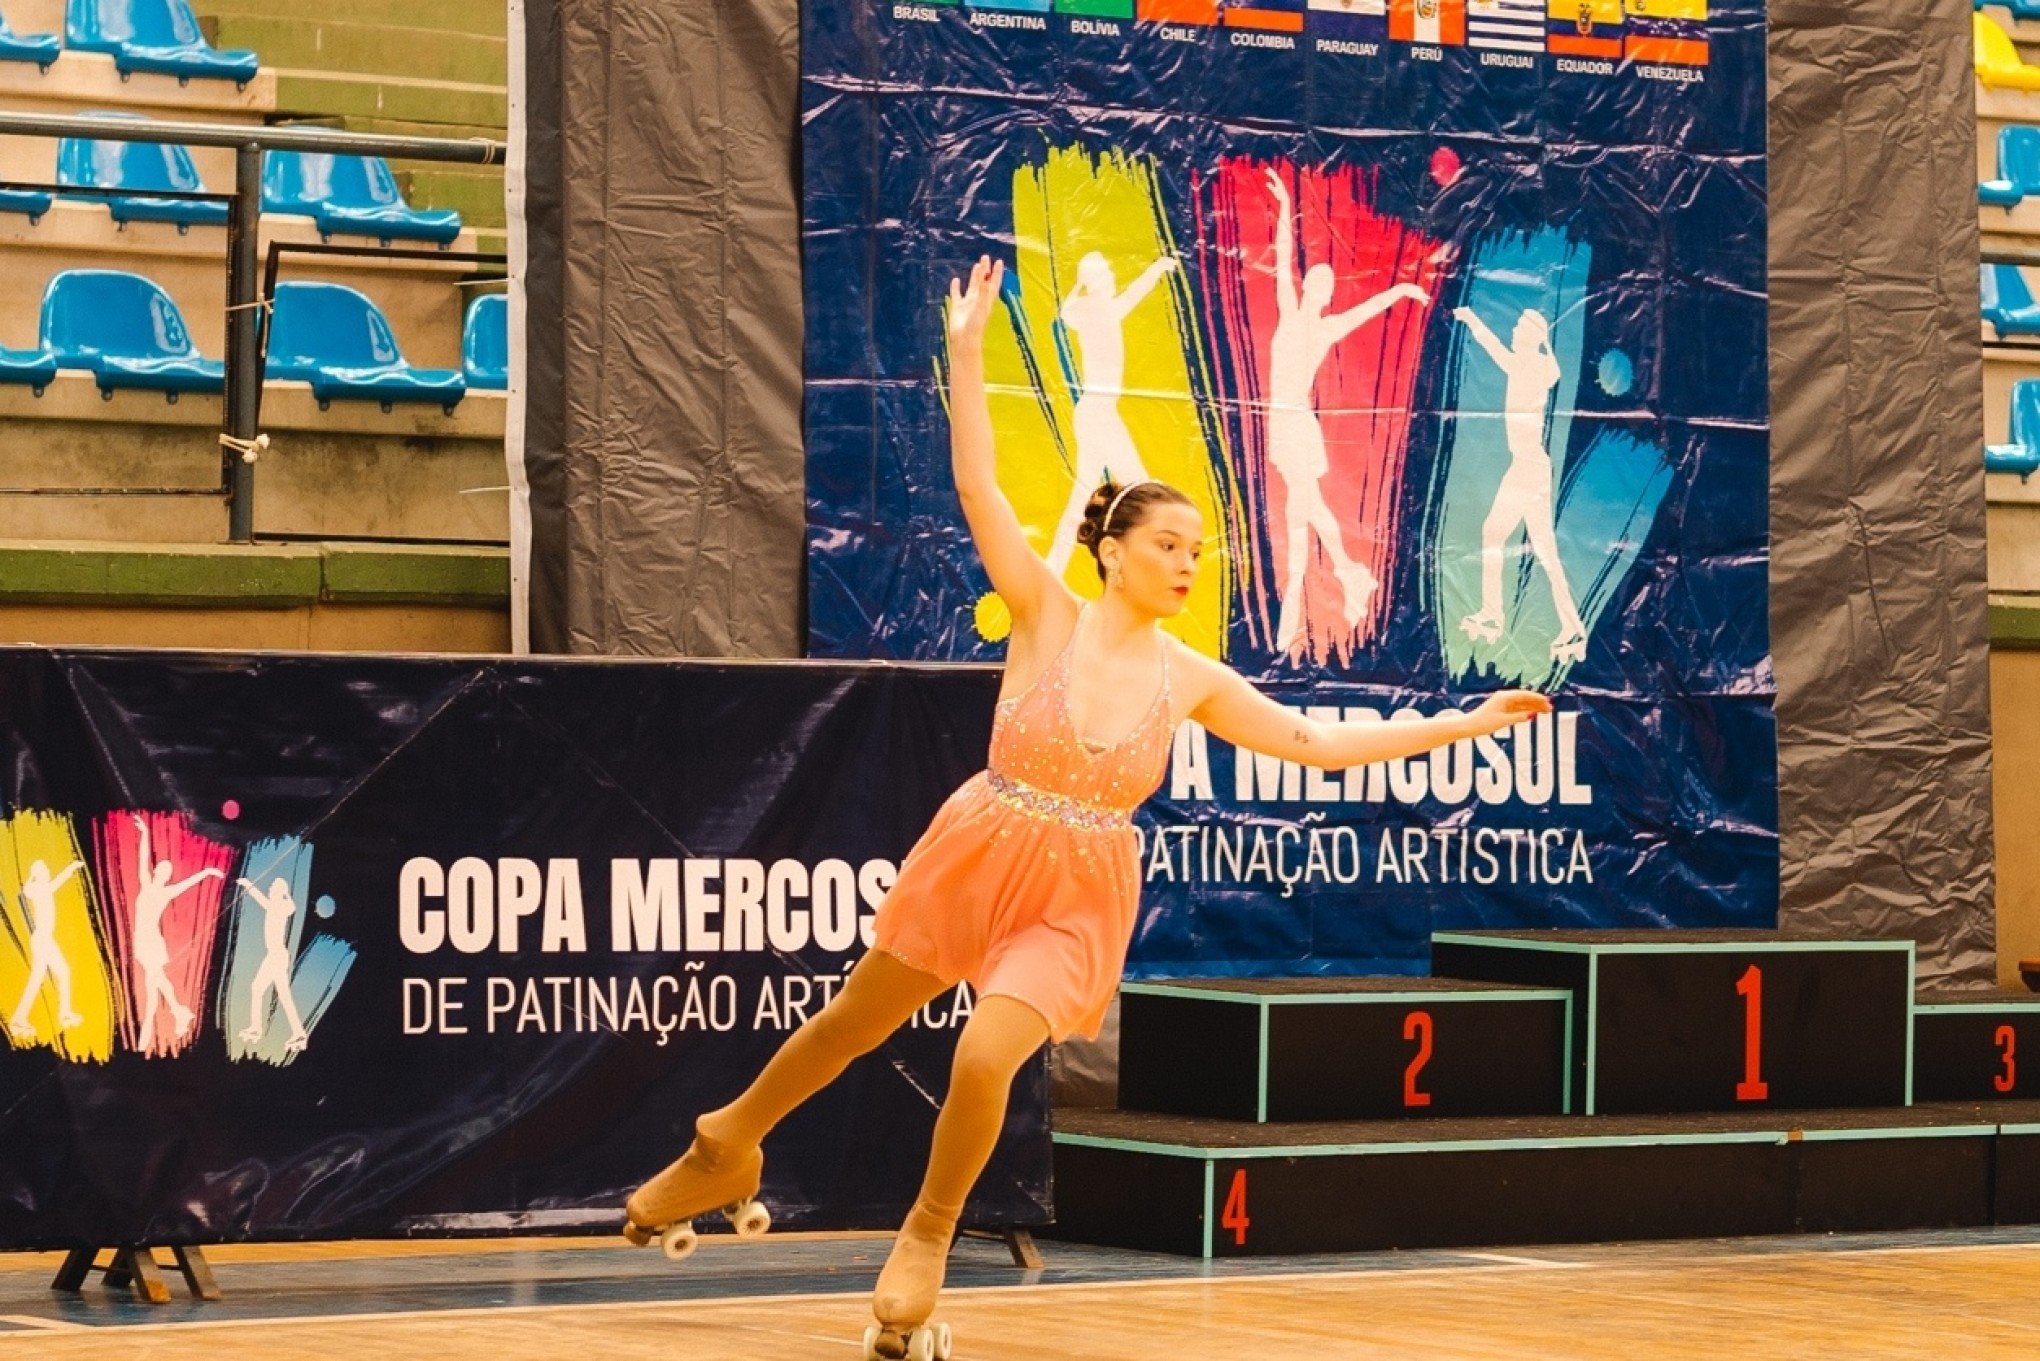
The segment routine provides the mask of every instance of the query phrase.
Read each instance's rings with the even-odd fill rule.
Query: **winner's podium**
[[[1924,994],[1915,1001],[1911,942],[1825,940],[1774,932],[1446,932],[1433,937],[1434,977],[1128,982],[1121,997],[1120,1109],[1056,1112],[1057,1237],[1208,1256],[1825,1231],[1871,1231],[2040,1221],[2040,1098],[2040,1073],[2026,1080],[2021,1053],[2040,1059],[2040,996],[1999,993]]]

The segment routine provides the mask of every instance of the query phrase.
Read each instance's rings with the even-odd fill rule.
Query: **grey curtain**
[[[535,651],[589,654],[795,657],[802,651],[804,482],[801,442],[801,309],[797,155],[798,6],[791,0],[533,0],[526,7],[530,362],[525,458],[532,485],[532,644]]]
[[[1771,614],[1778,697],[1783,927],[1837,934],[1915,937],[1925,981],[1982,983],[1994,973],[1992,824],[1971,19],[1967,0],[1774,0],[1770,8],[1770,301],[1773,420]]]

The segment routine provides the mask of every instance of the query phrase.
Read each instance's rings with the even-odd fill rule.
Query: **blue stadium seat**
[[[2011,443],[2000,445],[1987,445],[1985,449],[1985,471],[2016,473],[2023,480],[2040,468],[2040,380],[2024,379],[2014,384],[2011,398],[2010,421]]]
[[[396,238],[431,241],[446,246],[457,238],[462,228],[460,213],[450,210],[420,210],[407,204],[385,160],[376,157],[270,151],[265,156],[263,180],[264,212],[312,215],[322,236],[347,233],[377,237],[386,245]]]
[[[57,176],[59,184],[111,190],[124,189],[203,193],[207,190],[186,147],[172,144],[66,139],[59,141]],[[139,196],[65,195],[70,198],[108,205],[115,222],[154,221],[175,223],[182,234],[191,225],[225,226],[229,211],[227,203]],[[94,117],[141,118],[133,113],[95,112]]]
[[[67,0],[65,47],[111,55],[123,79],[136,71],[174,75],[182,85],[193,78],[230,79],[243,86],[258,72],[258,54],[243,50],[217,51],[205,40],[188,0]]]
[[[44,191],[14,190],[0,190],[0,212],[26,214],[33,224],[49,211],[55,201],[53,195]]]
[[[507,296],[501,293],[478,296],[469,306],[463,329],[463,367],[469,389],[501,391],[508,387]]]
[[[1981,267],[1981,310],[1983,319],[1990,322],[2000,337],[2015,335],[2040,335],[2040,311],[2017,265],[1986,264]]]
[[[449,411],[465,396],[466,384],[460,370],[418,369],[406,362],[380,309],[362,293],[342,285],[311,282],[279,283],[269,317],[265,378],[307,380],[322,409],[335,399],[377,400],[387,412],[396,401],[437,402]]]
[[[71,270],[57,274],[46,287],[41,314],[41,339],[61,367],[91,370],[103,395],[109,398],[116,387],[164,391],[173,402],[179,392],[222,392],[223,363],[202,356],[190,338],[177,305],[159,285],[137,274],[102,270]]]
[[[2000,129],[1997,140],[1997,178],[1979,183],[1978,193],[1980,204],[2013,208],[2027,195],[2040,195],[2040,127],[2012,125]]]
[[[0,60],[32,63],[45,70],[56,61],[61,51],[61,41],[56,34],[15,34],[8,25],[4,16],[0,14]]]
[[[59,366],[57,359],[47,348],[39,347],[32,350],[17,350],[0,346],[0,383],[30,386],[36,396],[40,396],[47,385],[56,377]]]

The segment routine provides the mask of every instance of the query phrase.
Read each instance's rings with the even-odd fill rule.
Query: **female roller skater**
[[[626,1233],[640,1243],[663,1231],[685,1251],[692,1218],[726,1206],[741,1230],[762,1231],[766,1219],[752,1201],[761,1183],[761,1140],[783,1117],[932,1000],[968,979],[980,999],[960,1035],[924,1182],[877,1282],[867,1357],[946,1357],[948,1327],[928,1326],[966,1196],[993,1151],[1014,1075],[1044,1041],[1095,1035],[1118,982],[1138,907],[1139,874],[1132,813],[1160,784],[1176,724],[1189,717],[1237,746],[1329,769],[1418,754],[1439,745],[1494,732],[1550,709],[1540,694],[1500,691],[1470,714],[1386,725],[1313,721],[1262,696],[1230,669],[1174,641],[1156,626],[1183,609],[1202,551],[1202,520],[1188,497],[1158,482],[1102,487],[1089,501],[1079,534],[1104,580],[1102,599],[1085,606],[1029,547],[1017,516],[997,485],[982,360],[982,334],[997,299],[1002,269],[985,258],[950,295],[954,480],[978,551],[1014,622],[988,767],[949,798],[907,859],[875,919],[875,948],[859,961],[834,999],[793,1034],[742,1096],[700,1117],[687,1153],[628,1198]]]

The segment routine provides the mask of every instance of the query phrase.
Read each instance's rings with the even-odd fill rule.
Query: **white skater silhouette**
[[[1563,374],[1550,346],[1550,323],[1538,310],[1525,308],[1520,315],[1506,346],[1469,307],[1460,307],[1453,313],[1506,376],[1504,424],[1510,459],[1481,530],[1481,601],[1479,611],[1462,619],[1460,627],[1472,639],[1492,642],[1503,630],[1502,578],[1504,549],[1518,526],[1522,526],[1534,557],[1548,577],[1562,629],[1550,649],[1554,661],[1584,660],[1585,630],[1568,583],[1556,543],[1552,464],[1543,438],[1552,392]]]
[[[1128,316],[1179,263],[1174,257],[1159,258],[1121,292],[1109,262],[1099,252],[1089,252],[1077,264],[1076,283],[1062,305],[1061,320],[1076,339],[1081,365],[1081,391],[1074,408],[1075,476],[1071,492],[1046,555],[1050,570],[1060,579],[1075,548],[1085,504],[1107,472],[1121,487],[1150,479],[1118,407],[1125,374],[1124,322]]]
[[[248,1012],[250,1024],[238,1034],[241,1041],[251,1045],[259,1042],[265,1029],[263,1006],[265,992],[272,991],[292,1030],[284,1050],[287,1054],[305,1049],[307,1034],[290,985],[291,957],[287,932],[296,909],[287,881],[280,877],[273,879],[267,896],[245,877],[238,881],[263,912],[264,955],[251,984]]]
[[[1325,498],[1321,482],[1329,468],[1326,440],[1312,399],[1317,372],[1333,349],[1356,330],[1400,301],[1429,302],[1429,293],[1411,283],[1394,286],[1341,313],[1326,313],[1337,281],[1331,266],[1320,261],[1305,272],[1300,293],[1296,282],[1292,202],[1284,179],[1271,168],[1266,181],[1276,201],[1278,223],[1275,242],[1278,319],[1272,339],[1268,385],[1267,458],[1280,474],[1285,491],[1286,562],[1276,646],[1279,652],[1294,653],[1302,644],[1304,584],[1314,542],[1323,551],[1340,584],[1348,630],[1366,615],[1379,584],[1372,570],[1346,553],[1340,526]]]
[[[137,867],[138,890],[134,902],[135,932],[133,956],[144,972],[139,1047],[146,1052],[152,1044],[156,1014],[161,1006],[169,1007],[179,1038],[189,1030],[195,1015],[178,997],[165,971],[170,955],[162,933],[162,917],[172,901],[208,877],[225,878],[223,870],[209,867],[177,883],[171,883],[172,865],[168,860],[152,862],[148,824],[141,815],[133,816],[140,833]]]
[[[83,866],[83,861],[73,861],[53,877],[45,860],[33,859],[18,898],[29,924],[30,970],[27,983],[8,1025],[17,1037],[32,1038],[35,1033],[28,1016],[46,978],[54,978],[57,987],[60,1030],[79,1026],[84,1018],[74,1011],[71,972],[56,940],[57,907],[54,894]]]

